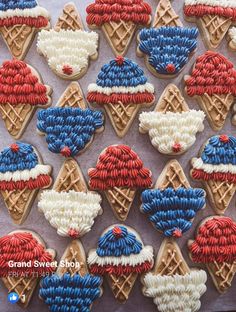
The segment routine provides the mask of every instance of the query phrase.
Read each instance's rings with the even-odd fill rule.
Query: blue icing
[[[12,10],[19,9],[31,9],[37,6],[37,1],[33,0],[0,0],[0,11]]]
[[[101,278],[97,276],[93,276],[88,274],[82,277],[78,274],[75,274],[73,277],[67,273],[62,276],[54,275],[45,277],[42,281],[41,286],[39,293],[40,297],[44,300],[47,305],[49,305],[49,310],[52,312],[90,312],[90,307],[93,302],[100,296],[100,286],[102,282]]]
[[[24,170],[28,169],[29,170],[35,167],[38,163],[38,157],[34,151],[32,145],[25,143],[20,142],[16,142],[16,143],[20,149],[16,152],[12,151],[11,147],[8,147],[3,150],[0,154],[0,173],[4,173],[8,171],[13,172],[17,170]]]
[[[64,147],[68,147],[71,152],[71,156],[74,156],[84,149],[86,145],[92,138],[96,130],[103,126],[103,116],[102,112],[98,111],[93,111],[89,109],[84,109],[67,107],[63,108],[59,107],[55,107],[44,110],[38,111],[38,116],[37,129],[46,134],[46,140],[48,144],[48,148],[51,152],[56,153],[60,153]]]
[[[201,159],[202,159],[204,163],[209,164],[215,165],[224,164],[229,164],[236,165],[236,137],[232,136],[228,136],[229,140],[228,142],[224,142],[220,141],[220,136],[217,135],[210,138],[208,144],[205,146],[203,151],[201,155]]]
[[[107,64],[103,65],[97,79],[96,84],[101,87],[115,87],[113,86],[119,87],[123,86],[128,87],[135,87],[139,85],[143,85],[147,82],[147,78],[144,76],[144,72],[137,64],[130,60],[124,57],[124,61],[122,65],[118,65],[116,60],[111,61]]]
[[[181,188],[175,190],[172,188],[168,188],[163,190],[158,189],[150,190],[145,190],[142,194],[142,209],[145,214],[149,215],[149,219],[159,231],[163,232],[165,236],[173,236],[174,231],[179,230],[182,234],[191,228],[192,224],[192,220],[195,216],[197,212],[205,206],[205,193],[203,189]]]
[[[104,235],[99,238],[98,245],[96,252],[98,256],[103,257],[108,256],[119,257],[123,255],[128,256],[132,254],[139,254],[142,249],[142,244],[136,237],[133,233],[129,232],[127,228],[124,226],[115,226],[115,227],[120,229],[121,233],[120,237],[116,237],[113,232],[113,228],[107,231]]]
[[[187,64],[190,54],[196,49],[197,45],[197,40],[198,32],[197,28],[171,27],[159,27],[161,28],[142,29],[139,35],[140,41],[139,47],[140,51],[147,55],[149,64],[155,69],[158,74],[176,74]],[[171,73],[167,71],[167,65],[174,65],[175,71]]]

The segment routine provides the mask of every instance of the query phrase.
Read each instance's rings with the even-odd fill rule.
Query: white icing
[[[147,273],[144,278],[144,295],[150,297],[154,299],[154,303],[157,305],[158,311],[163,312],[194,312],[199,310],[201,306],[200,297],[206,292],[206,288],[205,284],[207,280],[207,276],[206,271],[200,270],[198,271],[190,271],[192,272],[181,277],[180,275],[168,276],[155,275],[152,273]]]
[[[89,252],[88,259],[88,263],[90,266],[94,264],[96,264],[103,267],[104,266],[108,265],[119,266],[117,265],[128,266],[126,265],[134,266],[142,264],[147,261],[152,263],[153,261],[153,248],[150,246],[144,246],[142,250],[141,250],[139,254],[132,254],[128,256],[123,255],[119,257],[110,256],[100,257],[97,255],[96,250],[93,250]]]
[[[30,9],[14,9],[16,10],[11,9],[4,11],[0,11],[0,19],[2,19],[14,17],[29,17],[36,18],[40,16],[47,18],[49,21],[50,17],[49,12],[45,9],[43,7],[37,6],[37,7]]]
[[[236,8],[236,1],[234,0],[185,0],[185,5],[200,5],[217,6],[227,8]]]
[[[232,27],[229,31],[229,35],[233,43],[236,44],[236,27]]]
[[[68,233],[70,229],[72,229],[78,232],[80,237],[90,231],[94,223],[94,219],[100,214],[102,213],[101,202],[101,196],[94,192],[86,192],[88,193],[71,191],[67,192],[57,192],[54,190],[48,190],[43,192],[42,192],[38,206],[40,211],[44,213],[45,217],[50,223],[53,227],[57,229],[57,233],[62,236],[69,236]]]
[[[162,153],[165,154],[173,154],[173,145],[178,142],[181,146],[181,152],[188,150],[194,143],[196,139],[197,132],[205,130],[203,123],[205,115],[202,111],[190,110],[190,111],[179,113],[169,112],[165,113],[159,112],[144,112],[140,114],[139,119],[140,122],[139,127],[141,132],[145,133],[149,133],[150,138],[152,145]]]
[[[210,174],[211,173],[215,172],[226,173],[236,174],[236,165],[228,164],[222,164],[218,165],[208,164],[204,163],[202,159],[200,158],[193,158],[192,161],[192,165],[194,169],[198,169]]]
[[[88,86],[88,92],[94,92],[110,95],[113,93],[119,93],[126,94],[130,93],[131,94],[135,94],[139,92],[142,93],[146,92],[150,93],[154,93],[154,87],[153,85],[149,83],[145,83],[144,85],[139,85],[135,87],[127,87],[123,86],[119,87],[115,86],[110,88],[111,87],[101,87],[94,83],[93,83]]]
[[[40,175],[49,175],[51,171],[51,167],[49,165],[45,165],[39,164],[35,166],[35,168],[28,170],[21,170],[23,171],[18,170],[13,172],[8,171],[4,173],[0,173],[0,181],[15,181],[13,182],[20,181],[28,181],[30,178],[35,179]]]
[[[81,30],[61,30],[58,32],[52,29],[48,31],[44,30],[39,33],[37,45],[40,53],[41,53],[47,58],[49,66],[55,72],[64,75],[63,70],[63,66],[70,66],[73,70],[72,76],[79,74],[80,72],[88,66],[88,62],[89,58],[97,53],[98,43],[98,34],[95,32],[89,32]]]

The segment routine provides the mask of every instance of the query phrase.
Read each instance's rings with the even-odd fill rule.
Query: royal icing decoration
[[[236,43],[236,27],[232,27],[229,31],[229,35],[232,42],[232,45],[235,49]]]

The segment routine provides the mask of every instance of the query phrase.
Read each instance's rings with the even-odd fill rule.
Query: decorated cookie
[[[47,249],[44,242],[40,236],[34,232],[27,230],[16,230],[0,238],[0,277],[3,283],[10,293],[14,292],[18,294],[19,298],[18,303],[23,307],[27,307],[30,301],[34,291],[41,277],[53,273],[55,268],[53,261],[55,255],[55,251],[51,249]],[[10,263],[27,263],[27,267],[12,266]]]
[[[155,304],[157,305],[158,311],[163,312],[172,312],[170,311],[181,312],[185,311],[194,312],[199,310],[201,306],[200,298],[206,291],[206,286],[207,276],[204,270],[190,269],[184,259],[180,249],[176,243],[171,239],[165,239],[162,244],[158,253],[155,266],[152,272],[144,274],[142,281],[143,285],[143,294],[148,297],[153,298]]]
[[[68,80],[76,80],[82,77],[87,72],[90,59],[96,60],[98,56],[98,34],[95,32],[89,32],[84,29],[83,25],[78,12],[74,4],[75,3],[67,3],[64,8],[62,16],[59,18],[57,23],[53,29],[48,30],[44,30],[39,33],[37,45],[39,54],[43,55],[48,60],[48,64],[52,71],[61,78]]]
[[[142,161],[139,157],[129,146],[123,145],[111,145],[104,150],[100,155],[95,168],[89,168],[88,174],[90,178],[89,185],[92,190],[97,190],[104,191],[106,196],[115,215],[120,221],[125,221],[127,217],[135,196],[137,188],[147,188],[152,186],[151,171],[145,167]]]
[[[46,141],[48,145],[48,149],[53,153],[58,153],[66,157],[75,156],[87,148],[93,141],[94,134],[104,130],[103,123],[104,125],[104,120],[102,112],[89,109],[84,99],[82,90],[77,82],[72,82],[65,91],[55,107],[45,110],[39,111],[38,118],[37,127],[39,134],[46,135]]]
[[[177,238],[182,236],[187,231],[191,228],[193,220],[199,210],[203,209],[206,205],[205,198],[206,195],[203,189],[191,188],[191,187],[179,163],[175,160],[171,160],[167,164],[160,175],[155,185],[155,189],[149,190],[145,190],[142,194],[142,202],[141,211],[149,216],[149,219],[157,230],[161,232],[168,237],[173,237]]]
[[[98,248],[90,251],[87,260],[91,273],[105,276],[115,297],[119,302],[123,303],[127,300],[132,289],[139,274],[149,271],[153,265],[153,248],[150,246],[144,246],[139,235],[138,235],[136,231],[129,227],[122,225],[113,225],[104,231],[98,241]]]
[[[96,299],[102,295],[102,291],[101,287],[102,280],[100,277],[89,274],[87,266],[85,253],[82,245],[79,240],[74,240],[69,245],[65,251],[59,263],[56,273],[52,276],[48,276],[43,279],[40,286],[39,297],[49,306],[49,310],[56,312],[62,311],[89,312],[92,306],[92,304]],[[67,263],[69,265],[63,267],[63,263]]]
[[[20,138],[32,117],[37,107],[47,107],[51,105],[51,97],[52,89],[48,86],[43,84],[42,80],[38,72],[32,67],[26,64],[25,62],[14,59],[13,60],[5,61],[0,68],[0,113],[7,129],[13,138],[18,139]]]
[[[141,107],[148,107],[152,105],[155,99],[154,94],[154,87],[152,84],[148,83],[143,71],[137,64],[132,61],[121,56],[117,56],[116,59],[111,61],[103,66],[98,76],[96,83],[93,83],[88,86],[88,94],[87,98],[90,103],[95,103],[104,107],[118,136],[123,137],[129,129],[136,115]]]
[[[30,211],[33,201],[39,190],[47,188],[51,185],[52,180],[50,176],[51,170],[51,166],[43,164],[35,148],[29,144],[20,142],[16,142],[3,150],[0,154],[0,192],[7,207],[10,215],[14,223],[18,224],[22,224]]]
[[[137,52],[138,56],[144,57],[147,68],[156,76],[162,78],[172,78],[180,73],[180,72],[187,63],[191,55],[195,52],[197,45],[197,40],[198,32],[197,28],[183,27],[182,23],[179,18],[179,17],[172,8],[170,0],[160,0],[155,15],[152,27],[143,29],[140,32],[138,36],[138,43]]]
[[[139,26],[148,26],[151,22],[151,8],[148,3],[143,0],[95,0],[93,4],[90,4],[87,8],[87,22],[88,26],[92,29],[101,28],[107,39],[115,55],[125,55],[128,49],[134,35],[136,31]]]
[[[198,180],[202,182],[207,192],[213,208],[217,214],[223,214],[227,208],[236,190],[236,136],[218,135],[212,137],[206,142],[201,150],[198,158],[193,158],[191,162],[192,167],[191,171],[191,175],[194,180]]]
[[[49,20],[50,20],[50,16],[47,10],[39,6],[36,0],[2,0],[0,3],[0,32],[10,51],[13,57],[19,59],[24,59],[31,45],[37,32],[43,29],[47,29],[50,25]]]
[[[185,0],[184,9],[185,16],[187,21],[192,22],[196,22],[199,28],[203,35],[203,39],[206,46],[210,49],[216,49],[220,44],[228,31],[228,30],[233,23],[236,23],[236,2],[233,0],[226,0],[222,1],[218,0]]]
[[[94,223],[94,220],[97,216],[102,214],[101,201],[101,196],[94,192],[89,192],[81,170],[76,160],[69,158],[65,160],[65,161],[59,173],[52,190],[47,190],[41,193],[40,200],[38,204],[39,210],[43,212],[46,218],[50,223],[54,227],[57,229],[57,233],[62,236],[69,236],[75,238],[82,236],[91,230]]]
[[[233,64],[226,58],[222,55],[218,53],[210,51],[207,51],[206,53],[198,57],[192,71],[191,76],[185,76],[186,92],[190,97],[194,97],[207,116],[211,127],[215,130],[220,130],[223,126],[231,106],[234,103],[236,95],[236,71]]]
[[[210,274],[217,289],[221,293],[226,292],[231,285],[234,276],[236,272],[236,224],[230,217],[217,216],[213,216],[203,220],[198,229],[194,241],[189,241],[188,245],[191,259],[195,263],[200,263],[205,264]]]
[[[236,51],[236,27],[233,27],[229,30],[228,34],[229,44],[229,46],[232,51]]]
[[[176,155],[183,154],[195,143],[197,131],[204,131],[204,126],[203,122],[206,115],[202,111],[190,110],[179,89],[173,84],[169,84],[164,91],[155,108],[154,111],[141,113],[139,117],[140,124],[139,125],[139,131],[142,133],[148,133],[152,144],[160,153],[171,155]]]

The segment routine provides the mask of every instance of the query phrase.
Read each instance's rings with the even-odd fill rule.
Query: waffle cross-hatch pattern
[[[130,275],[124,275],[126,274],[119,275],[119,279],[116,275],[110,274],[109,277],[111,279],[112,283],[112,289],[116,298],[123,296],[125,299],[126,300],[128,299],[129,293],[127,293],[127,288],[131,288],[133,283],[132,280],[135,274],[137,277],[137,272],[136,274],[132,273],[128,274]]]
[[[116,125],[116,127],[120,130],[124,130],[124,129],[127,125],[127,124],[130,120],[130,118],[137,107],[137,104],[133,105],[132,104],[126,105],[122,104],[124,103],[119,102],[119,104],[113,104],[109,103],[109,106],[106,107],[106,109],[109,109],[110,107],[111,113],[114,117],[114,121]]]
[[[161,105],[165,107],[164,108],[163,111],[165,113],[170,111],[176,113],[181,112],[183,111],[184,99],[179,94],[179,92],[177,93],[170,89],[168,90],[168,94],[164,97],[163,102],[165,102],[166,103]]]
[[[31,190],[25,188],[22,190],[18,191],[12,190],[14,191],[2,191],[2,192],[4,199],[5,202],[8,208],[10,213],[13,212],[17,212],[20,218],[23,213],[24,213],[24,209],[25,207],[21,206],[22,201],[26,205],[30,196],[31,196]]]
[[[63,15],[59,17],[58,21],[56,25],[56,29],[70,29],[75,31],[76,30],[83,29],[83,27],[81,23],[78,18],[77,14],[75,14],[75,10],[74,6],[69,5],[63,8]]]
[[[155,28],[157,28],[163,26],[180,26],[179,17],[175,12],[172,7],[169,1],[168,2],[164,1],[159,2],[159,6],[154,19],[153,26]]]
[[[168,249],[167,258],[168,259],[163,259],[162,262],[163,266],[164,266],[160,273],[160,275],[164,276],[166,275],[168,276],[172,276],[176,274],[183,275],[185,274],[185,272],[182,267],[182,260],[177,258],[176,253],[177,255],[176,250],[174,250]]]
[[[171,187],[175,189],[182,187],[188,188],[189,186],[187,181],[183,173],[181,168],[176,168],[176,166],[174,165],[170,165],[170,166],[163,182],[162,183],[162,188],[166,188]]]
[[[222,291],[227,290],[231,285],[232,280],[234,276],[235,272],[236,261],[235,260],[232,264],[226,263],[220,264],[215,261],[214,264],[214,265],[216,268],[217,269],[216,274],[221,280],[221,281],[219,284],[220,288],[222,288]]]
[[[9,285],[8,292],[15,292],[17,293],[19,297],[21,302],[23,303],[27,300],[28,292],[30,292],[32,289],[33,284],[35,284],[36,277],[29,277],[31,278],[25,277],[20,277],[22,278],[16,277],[8,277],[10,276],[6,277],[6,281]]]
[[[208,109],[211,115],[217,115],[216,120],[216,121],[223,122],[227,116],[227,114],[230,109],[232,103],[228,101],[229,97],[231,97],[231,94],[223,95],[218,95],[214,94],[213,96],[209,96],[209,95],[205,93],[202,97],[204,102],[209,103],[209,107],[208,105],[205,106],[209,108]]]
[[[212,189],[213,194],[217,194],[219,197],[217,200],[220,205],[217,206],[223,207],[222,208],[223,212],[228,205],[229,201],[229,198],[234,194],[235,190],[235,186],[233,183],[216,181],[212,180],[213,181],[209,181],[210,185]]]

